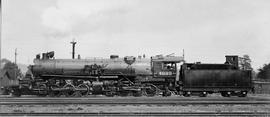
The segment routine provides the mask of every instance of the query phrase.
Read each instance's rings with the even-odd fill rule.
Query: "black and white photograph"
[[[198,117],[202,116],[235,117],[270,117],[270,0],[265,0],[0,0],[0,116],[60,116],[64,117],[71,116],[113,116],[117,117],[136,116],[167,116]]]

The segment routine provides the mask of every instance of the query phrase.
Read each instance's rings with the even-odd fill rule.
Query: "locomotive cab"
[[[167,57],[160,56],[156,56],[158,57],[153,57],[151,58],[151,62],[152,74],[154,78],[175,78],[177,73],[177,64],[181,62],[182,59],[179,57],[165,56]]]
[[[178,76],[178,71],[179,71],[177,67],[179,66],[180,62],[184,61],[182,57],[172,56],[154,56],[156,57],[151,57],[151,63],[152,77],[158,81],[159,81],[160,84],[164,84],[163,85],[162,87],[166,90],[167,89],[171,90],[175,90],[176,80],[177,80],[179,75]]]

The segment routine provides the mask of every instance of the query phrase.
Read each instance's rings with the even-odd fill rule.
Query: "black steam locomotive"
[[[238,56],[226,56],[226,60],[225,64],[204,64],[198,63],[194,64],[190,63],[185,63],[183,57],[175,56],[164,56],[160,55],[152,57],[149,59],[139,56],[140,57],[127,56],[123,58],[120,58],[116,55],[111,55],[109,59],[96,58],[90,59],[54,59],[54,52],[48,52],[41,55],[43,56],[37,55],[33,65],[29,65],[29,70],[24,79],[20,80],[19,86],[12,89],[13,95],[18,96],[25,94],[56,97],[61,96],[71,97],[75,96],[78,97],[82,96],[100,94],[108,96],[112,96],[116,95],[123,96],[150,96],[159,95],[168,96],[172,94],[177,94],[187,96],[194,95],[205,96],[209,93],[220,93],[224,96],[228,96],[235,95],[244,97],[252,87],[251,78],[251,71],[247,70],[240,70],[238,66]],[[180,63],[184,63],[181,66]]]

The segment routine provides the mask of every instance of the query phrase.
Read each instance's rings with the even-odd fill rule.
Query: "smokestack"
[[[75,57],[75,46],[76,42],[73,40],[74,41],[70,42],[72,45],[72,59],[76,58]]]

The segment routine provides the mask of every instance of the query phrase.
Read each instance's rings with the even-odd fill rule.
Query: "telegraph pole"
[[[75,57],[75,44],[78,43],[73,40],[74,41],[70,42],[72,45],[72,59],[76,58]]]
[[[1,51],[2,45],[1,46],[2,42],[1,43],[2,39],[2,0],[0,0],[0,67],[1,69],[2,65],[1,66],[2,62],[1,53],[2,55]]]
[[[183,53],[182,57],[183,55],[183,60],[185,60],[185,52],[183,48]]]
[[[17,62],[17,54],[18,56],[17,51],[17,47],[15,50],[15,65]]]
[[[15,68],[14,69],[15,73],[14,71],[15,76],[14,76],[17,80],[17,72],[16,74],[17,70],[17,66],[18,68],[17,63],[17,48],[15,48]]]

